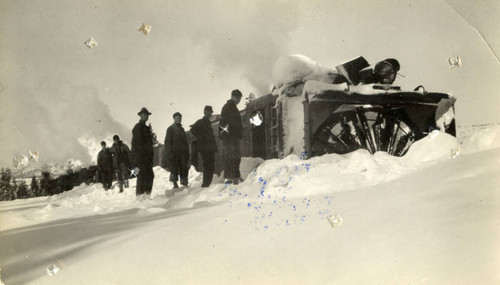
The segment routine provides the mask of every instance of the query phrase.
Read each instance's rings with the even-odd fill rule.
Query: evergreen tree
[[[149,124],[149,128],[151,135],[153,143],[153,147],[157,147],[160,144],[157,138],[157,136],[155,132],[153,131],[152,126],[153,125]]]
[[[40,180],[40,187],[42,194],[40,195],[49,195],[49,183],[52,178],[51,175],[51,173],[47,171],[43,171],[42,173],[42,177]]]
[[[66,169],[66,174],[73,174],[74,172],[73,168],[70,166]]]
[[[8,200],[13,200],[17,199],[18,195],[17,190],[18,192],[18,187],[17,182],[15,178],[15,176],[12,180],[12,185],[10,195],[10,199]]]
[[[31,182],[30,187],[31,195],[35,197],[40,196],[40,187],[38,182],[35,176],[33,176]]]
[[[2,168],[1,172],[0,183],[0,200],[10,200],[10,196],[12,188],[10,182],[12,175],[10,169],[6,169]]]
[[[28,189],[27,183],[23,180],[21,180],[18,186],[17,193],[17,197],[15,198],[20,199],[25,198],[29,198]]]
[[[68,160],[66,168],[66,174],[72,174],[76,172],[77,171],[76,167],[77,168],[74,164],[72,160]]]

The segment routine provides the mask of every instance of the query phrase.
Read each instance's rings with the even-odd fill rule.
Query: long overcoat
[[[134,127],[132,131],[133,136],[132,141],[132,149],[134,164],[140,168],[144,167],[148,167],[152,168],[153,166],[154,151],[153,150],[153,141],[151,131],[149,127],[141,119]]]
[[[164,156],[163,166],[168,169],[172,170],[173,166],[172,163],[178,159],[176,158],[181,158],[186,163],[189,159],[189,148],[187,140],[186,134],[182,125],[174,123],[169,127],[167,129],[164,144]]]

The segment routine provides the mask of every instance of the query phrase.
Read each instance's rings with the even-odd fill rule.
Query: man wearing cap
[[[194,125],[191,128],[191,134],[197,138],[197,149],[201,156],[203,161],[203,180],[202,187],[209,187],[212,181],[214,172],[215,153],[217,152],[217,147],[210,119],[213,113],[213,110],[211,106],[205,106],[204,111],[204,117],[196,121]]]
[[[180,176],[182,186],[188,186],[188,171],[189,149],[185,132],[181,124],[182,120],[182,115],[178,112],[173,114],[174,122],[171,126],[167,128],[164,144],[165,148],[164,151],[167,157],[167,163],[170,174],[170,181],[173,182],[174,188],[179,188],[177,182]]]
[[[223,145],[224,153],[224,178],[226,179],[226,183],[231,183],[238,184],[241,180],[241,176],[239,168],[241,160],[240,148],[239,143],[242,137],[243,128],[240,113],[236,106],[241,100],[242,94],[238,89],[231,91],[231,99],[229,99],[223,107],[221,113],[221,117],[219,125],[219,135]]]
[[[113,135],[113,141],[114,141],[113,145],[110,149],[110,153],[112,154],[113,160],[113,166],[115,170],[120,191],[120,193],[123,192],[123,187],[128,188],[128,169],[130,166],[131,156],[129,147],[121,141],[118,135]]]
[[[137,175],[136,195],[138,196],[143,194],[150,195],[152,188],[154,178],[154,174],[152,169],[153,165],[153,156],[154,158],[153,145],[152,132],[150,127],[146,126],[146,122],[151,114],[144,106],[139,112],[140,120],[134,127],[132,131],[133,136],[132,139],[132,151],[135,161],[135,165],[139,168],[139,172]]]
[[[97,162],[98,166],[99,179],[103,185],[104,189],[107,190],[111,188],[113,177],[113,166],[112,157],[109,150],[106,146],[106,142],[102,140],[101,145],[102,149],[98,154]]]

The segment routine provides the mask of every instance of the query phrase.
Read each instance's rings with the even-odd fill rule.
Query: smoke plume
[[[271,77],[274,64],[279,57],[288,54],[289,33],[297,27],[297,13],[298,5],[290,5],[285,2],[265,1],[221,1],[217,6],[207,2],[201,2],[190,14],[195,16],[187,19],[195,21],[195,26],[187,24],[187,32],[194,42],[202,46],[219,70],[223,72],[236,72],[248,80],[256,89],[256,94],[261,95],[269,93],[272,86],[272,81]]]
[[[27,153],[31,151],[39,151],[39,163],[56,162],[64,162],[71,158],[80,160],[88,164],[96,159],[89,154],[89,149],[79,141],[82,137],[110,141],[112,133],[122,134],[129,133],[124,126],[115,121],[110,115],[108,106],[99,99],[98,92],[95,88],[68,83],[60,82],[56,89],[46,90],[42,87],[38,90],[25,90],[7,98],[9,111],[1,113],[0,130],[2,134],[0,141],[0,159],[1,166],[11,166],[12,156]]]
[[[3,28],[4,37],[0,38],[1,45],[6,37],[13,40],[4,43],[5,56],[0,57],[0,66],[8,66],[9,73],[0,73],[4,89],[0,96],[0,166],[11,166],[14,155],[27,155],[29,150],[39,152],[40,164],[47,162],[64,162],[70,159],[78,159],[88,164],[95,158],[96,142],[102,140],[111,141],[110,136],[115,133],[126,140],[130,138],[130,129],[115,121],[101,98],[108,99],[116,116],[143,106],[158,105],[164,114],[169,107],[160,104],[196,89],[196,79],[200,72],[215,71],[218,88],[246,88],[251,84],[255,89],[249,91],[261,96],[271,91],[273,66],[278,57],[288,54],[289,33],[298,26],[297,13],[301,8],[298,3],[291,4],[285,1],[240,0],[230,1],[148,1],[147,5],[134,1],[108,1],[95,6],[84,1],[68,2],[55,0],[43,5],[33,2],[13,5],[5,23],[14,23],[15,28]],[[139,34],[137,25],[146,21],[153,27],[150,35]],[[91,50],[82,43],[92,35],[100,45]],[[227,86],[229,82],[234,82],[240,77],[243,86]],[[186,74],[172,79],[178,70]],[[200,53],[191,58],[190,52]],[[172,96],[168,100],[161,96]]]

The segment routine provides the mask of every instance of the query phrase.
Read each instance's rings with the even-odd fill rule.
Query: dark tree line
[[[24,179],[19,181],[12,175],[12,171],[9,169],[2,168],[0,176],[0,200],[2,201],[19,199],[24,198],[29,198],[47,195],[49,183],[52,179],[52,177],[50,173],[46,171],[42,172],[42,176],[39,180],[34,176],[33,176],[29,185]]]

